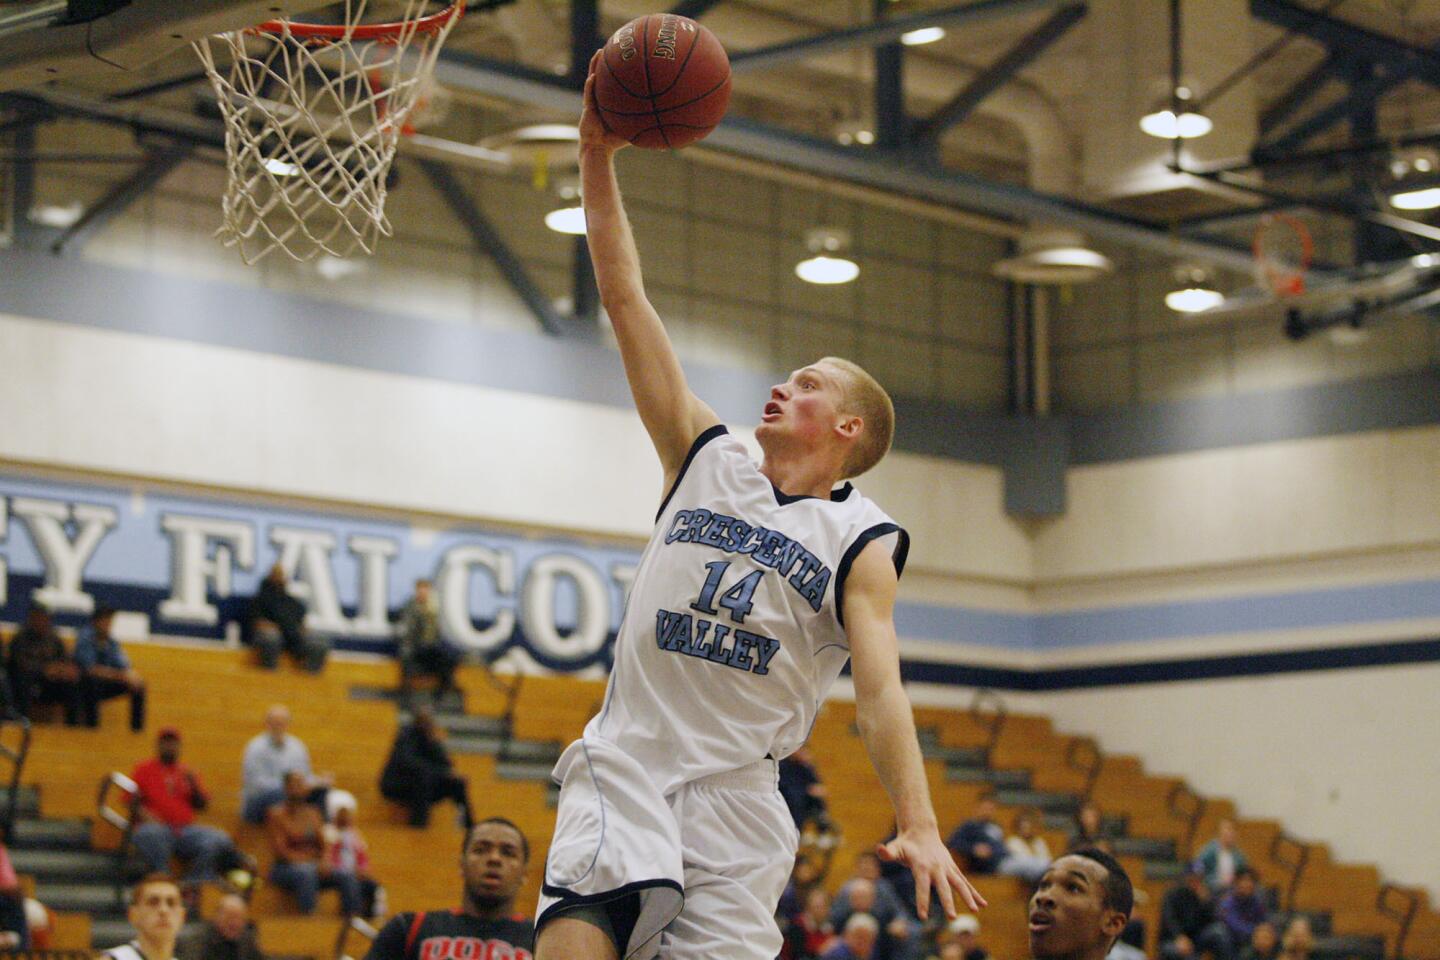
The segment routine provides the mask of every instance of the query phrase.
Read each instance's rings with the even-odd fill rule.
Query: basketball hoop
[[[365,22],[370,0],[346,0],[343,24],[313,24],[280,19],[199,40],[193,45],[215,89],[226,128],[227,186],[221,202],[224,222],[217,235],[251,264],[277,249],[302,262],[323,254],[343,258],[358,251],[372,253],[379,238],[393,232],[384,211],[389,174],[398,142],[423,91],[428,89],[440,48],[465,10],[465,0],[458,0],[435,12],[436,3],[419,0],[390,0],[400,15],[389,22]]]
[[[1256,262],[1257,282],[1266,283],[1280,298],[1301,296],[1305,291],[1305,275],[1313,259],[1314,245],[1310,232],[1299,219],[1284,213],[1274,213],[1263,216],[1254,236],[1253,251]]]

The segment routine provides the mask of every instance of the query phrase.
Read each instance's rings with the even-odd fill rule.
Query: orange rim
[[[252,31],[273,34],[288,34],[308,41],[371,40],[394,40],[405,34],[433,34],[443,29],[454,19],[464,14],[466,0],[457,0],[448,7],[418,20],[373,24],[364,24],[351,27],[334,24],[312,24],[278,20],[267,21],[254,27]]]
[[[1273,213],[1263,217],[1254,237],[1252,248],[1255,259],[1259,262],[1267,280],[1277,294],[1293,296],[1303,293],[1305,289],[1304,275],[1312,261],[1314,249],[1313,238],[1303,222],[1293,216],[1283,213]],[[1291,231],[1300,241],[1300,257],[1298,270],[1282,270],[1269,255],[1264,246],[1265,236],[1277,223]]]

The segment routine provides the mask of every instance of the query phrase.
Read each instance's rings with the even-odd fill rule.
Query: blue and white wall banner
[[[78,625],[100,602],[146,618],[149,636],[221,639],[243,619],[248,602],[269,568],[278,563],[307,609],[308,624],[343,649],[388,653],[394,646],[392,620],[420,577],[434,580],[445,636],[485,661],[514,653],[514,665],[566,672],[606,670],[640,552],[632,546],[494,531],[472,524],[431,526],[326,509],[292,509],[234,496],[191,495],[0,474],[0,621],[18,622],[32,600],[48,604],[63,625]],[[1413,580],[1063,610],[1007,611],[901,601],[895,611],[906,677],[913,681],[1040,691],[1440,661],[1440,579]]]
[[[411,595],[416,578],[434,580],[445,636],[475,654],[491,660],[517,647],[543,668],[570,672],[606,663],[640,552],[557,539],[534,538],[461,526],[439,529],[326,512],[246,504],[240,500],[206,499],[0,475],[0,620],[19,622],[33,599],[51,607],[61,624],[79,624],[99,603],[148,616],[150,635],[220,639],[228,624],[244,618],[247,602],[274,563],[284,568],[292,593],[306,603],[309,628],[332,637],[340,648],[384,652],[393,649],[392,617]]]

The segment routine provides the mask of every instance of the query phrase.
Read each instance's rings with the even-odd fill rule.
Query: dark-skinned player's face
[[[1031,955],[1035,960],[1097,960],[1106,954],[1112,942],[1123,930],[1128,920],[1125,915],[1106,906],[1104,884],[1107,874],[1106,867],[1092,860],[1072,855],[1056,859],[1046,871],[1029,903],[1029,939]]]
[[[462,871],[467,897],[479,904],[497,904],[514,898],[525,876],[526,860],[523,841],[517,830],[505,824],[491,822],[478,824],[470,833],[462,858]]]

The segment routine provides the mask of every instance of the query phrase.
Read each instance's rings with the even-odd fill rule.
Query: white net
[[[463,1],[437,11],[435,2],[393,0],[396,16],[384,26],[375,24],[369,0],[345,0],[345,20],[321,34],[311,25],[280,21],[199,40],[194,44],[216,91],[226,130],[228,181],[222,202],[223,224],[217,235],[251,264],[277,250],[303,262],[324,254],[336,257],[372,252],[379,238],[392,233],[385,211],[387,183],[398,142],[418,98],[432,75],[438,51],[465,7]]]

